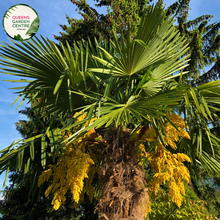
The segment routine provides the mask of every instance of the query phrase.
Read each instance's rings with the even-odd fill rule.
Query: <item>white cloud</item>
[[[19,114],[18,117],[19,120],[28,120],[27,116],[22,114]]]

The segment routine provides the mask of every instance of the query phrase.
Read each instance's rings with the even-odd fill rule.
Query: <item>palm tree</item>
[[[84,175],[83,180],[90,171],[88,171],[92,164],[100,168],[98,172],[100,185],[99,204],[95,207],[101,219],[145,219],[146,207],[149,203],[146,177],[140,160],[139,147],[145,131],[153,130],[156,135],[156,142],[145,141],[145,150],[153,152],[158,149],[157,143],[165,146],[166,124],[169,123],[177,129],[176,125],[167,117],[170,112],[182,115],[188,120],[196,115],[196,126],[187,128],[192,140],[181,138],[178,144],[180,152],[187,152],[192,162],[191,170],[195,170],[201,165],[211,172],[216,172],[220,171],[218,139],[210,133],[207,123],[219,109],[211,107],[214,104],[219,103],[219,81],[210,82],[194,88],[189,85],[184,85],[181,80],[182,76],[188,73],[180,71],[187,66],[189,55],[185,55],[188,49],[184,38],[179,36],[178,32],[172,24],[173,19],[166,14],[158,2],[155,7],[151,7],[142,19],[135,38],[131,39],[128,26],[125,40],[122,32],[120,37],[113,33],[113,41],[96,42],[96,49],[92,46],[91,41],[74,42],[73,47],[61,45],[61,52],[51,40],[35,38],[29,41],[19,43],[13,42],[15,46],[7,44],[1,47],[1,55],[2,73],[28,78],[30,79],[14,80],[14,82],[27,82],[28,86],[20,88],[18,99],[40,100],[35,108],[41,111],[50,118],[46,132],[22,141],[18,143],[14,143],[9,147],[1,151],[1,172],[15,168],[33,173],[36,188],[38,176],[41,182],[52,178],[53,184],[60,184],[60,189],[64,190],[60,182],[65,179],[56,170],[58,166],[52,165],[47,171],[40,176],[41,168],[48,168],[47,158],[52,157],[55,164],[63,164],[66,168],[67,176]],[[63,128],[52,129],[53,121],[59,117],[65,122]],[[62,196],[54,200],[54,206],[59,207],[58,202],[66,200]],[[74,161],[79,161],[84,170],[78,172],[77,164],[73,165]],[[58,183],[52,177],[52,170],[55,172],[54,177],[60,175]],[[72,173],[68,166],[68,161],[72,161]],[[33,166],[41,162],[42,167]],[[79,202],[79,198],[75,195],[74,200]],[[71,183],[65,180],[69,185],[71,191]],[[167,146],[166,151],[173,149]],[[174,80],[179,77],[178,83]],[[35,144],[41,142],[41,146]]]

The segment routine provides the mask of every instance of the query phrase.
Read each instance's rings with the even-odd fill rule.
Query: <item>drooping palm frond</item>
[[[120,36],[120,45],[115,34],[113,42],[99,42],[95,40],[96,48],[89,41],[76,42],[71,48],[67,42],[67,47],[61,46],[61,51],[49,40],[35,38],[31,41],[16,43],[14,47],[7,44],[1,46],[2,66],[2,73],[29,78],[28,85],[18,92],[19,96],[23,96],[28,99],[36,99],[40,102],[35,108],[41,109],[44,114],[51,115],[51,124],[57,116],[63,117],[65,123],[62,129],[52,129],[52,124],[48,125],[47,131],[43,134],[27,139],[19,145],[13,145],[14,149],[4,151],[0,159],[0,165],[4,171],[13,167],[20,169],[28,168],[38,160],[39,170],[47,164],[47,157],[54,158],[55,152],[60,156],[65,150],[65,145],[62,141],[61,132],[79,125],[78,130],[66,140],[70,143],[76,140],[93,128],[100,129],[111,126],[126,127],[131,124],[136,128],[141,125],[148,124],[154,127],[161,142],[166,133],[162,127],[168,122],[167,113],[178,110],[184,106],[184,110],[187,117],[198,112],[201,118],[212,118],[213,113],[209,104],[219,102],[219,83],[209,84],[196,88],[176,82],[170,83],[174,78],[183,74],[181,70],[186,67],[189,55],[185,56],[188,48],[183,37],[179,36],[172,24],[172,18],[168,18],[162,8],[157,5],[142,18],[136,38],[131,41],[128,28],[127,40]],[[87,115],[85,119],[77,123],[72,116],[76,111]],[[33,157],[33,147],[37,143],[41,143],[37,149],[38,157]],[[13,82],[24,82],[23,78]],[[211,152],[201,150],[204,155]],[[58,136],[62,145],[58,144]],[[192,151],[194,156],[197,151]],[[91,123],[91,119],[96,119]],[[193,104],[193,110],[190,109]]]
[[[220,165],[219,161],[220,155],[220,151],[219,147],[220,139],[213,135],[209,126],[209,123],[218,118],[216,114],[220,109],[212,106],[220,103],[220,80],[206,83],[195,88],[190,88],[184,97],[185,101],[179,107],[181,115],[183,114],[187,125],[191,140],[181,140],[178,148],[179,152],[183,152],[190,156],[193,163],[193,168],[196,173],[201,165],[210,173],[220,173]]]
[[[74,54],[69,45],[66,49],[61,45],[63,51],[59,51],[55,44],[50,41],[45,39],[42,36],[42,41],[37,38],[31,40],[33,41],[22,42],[21,44],[14,42],[15,46],[11,46],[6,44],[1,47],[1,57],[5,59],[0,61],[4,68],[2,68],[2,73],[21,77],[30,78],[30,80],[13,80],[13,82],[27,82],[29,83],[24,89],[19,92],[19,98],[23,96],[29,99],[40,99],[38,107],[42,107],[47,106],[47,114],[58,112],[68,113],[74,108],[78,107],[84,103],[80,96],[67,92],[72,88],[76,88],[80,90],[85,90],[85,75],[88,56],[88,50],[82,50],[82,42],[79,49],[76,45],[74,49]]]

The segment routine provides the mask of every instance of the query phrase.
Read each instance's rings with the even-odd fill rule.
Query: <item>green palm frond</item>
[[[202,165],[209,173],[219,173],[220,171],[219,161],[220,155],[220,150],[219,148],[220,140],[212,134],[209,126],[209,122],[214,121],[213,117],[218,118],[216,114],[217,111],[220,111],[220,109],[216,107],[213,107],[213,104],[219,103],[220,99],[220,80],[212,82],[210,82],[202,85],[195,88],[190,87],[184,97],[184,102],[180,106],[180,112],[183,113],[184,117],[186,121],[191,138],[191,140],[183,140],[180,144],[179,151],[183,152],[190,156],[193,162],[193,166],[195,171]]]
[[[22,77],[20,80],[13,80],[13,82],[26,82],[27,86],[23,88],[18,88],[18,98],[22,97],[30,100],[39,100],[38,105],[33,109],[39,109],[43,116],[50,116],[47,131],[43,134],[28,139],[15,144],[11,147],[3,150],[0,160],[1,172],[15,167],[19,170],[24,168],[26,173],[31,169],[38,177],[40,172],[47,164],[49,159],[55,160],[55,154],[63,156],[65,145],[62,140],[61,132],[77,126],[78,130],[65,141],[73,142],[92,129],[100,129],[112,126],[121,127],[126,127],[131,123],[135,129],[145,123],[154,127],[159,138],[163,143],[163,137],[166,133],[163,127],[168,121],[167,112],[179,112],[184,115],[186,120],[196,120],[195,127],[188,127],[192,133],[191,141],[183,139],[180,143],[180,149],[190,155],[194,164],[200,163],[205,167],[214,172],[219,171],[219,162],[218,141],[210,132],[206,121],[212,120],[217,109],[211,105],[220,103],[219,92],[219,81],[208,83],[195,88],[181,83],[182,71],[187,65],[189,55],[185,55],[188,50],[184,37],[180,37],[172,23],[172,18],[166,17],[166,13],[157,5],[143,16],[136,38],[132,40],[129,34],[129,26],[127,32],[127,39],[124,39],[122,34],[119,38],[115,34],[112,42],[94,40],[96,47],[92,45],[90,40],[86,41],[76,42],[65,47],[61,44],[59,49],[51,40],[34,38],[28,41],[18,43],[13,41],[14,46],[6,44],[0,46],[2,73]],[[64,128],[53,128],[52,123],[57,117],[62,117]],[[73,116],[76,111],[86,115],[85,119],[77,123]],[[181,76],[178,84],[175,80],[176,76]],[[58,136],[62,143],[58,143]],[[89,121],[95,118],[93,122]]]
[[[115,76],[127,77],[145,70],[152,66],[152,76],[157,79],[163,79],[165,80],[170,77],[173,77],[173,73],[177,72],[184,68],[185,68],[189,55],[182,57],[188,49],[187,45],[184,39],[180,37],[172,23],[172,18],[165,18],[165,14],[158,6],[154,9],[152,8],[146,16],[143,16],[136,38],[133,40],[130,39],[129,30],[127,35],[129,39],[125,42],[122,35],[120,35],[121,42],[119,46],[118,38],[114,32],[113,34],[114,38],[113,43],[116,55],[109,54],[103,47],[99,47],[99,49],[104,52],[105,58],[94,56],[94,59],[103,64],[106,68],[90,68],[89,71],[107,74],[112,74]]]
[[[46,41],[42,36],[42,41],[35,37],[36,38],[29,41],[23,42],[20,44],[12,41],[15,46],[11,46],[6,44],[1,47],[1,57],[5,59],[0,61],[4,67],[1,72],[5,74],[15,75],[21,77],[29,78],[32,79],[28,81],[22,80],[13,80],[13,82],[27,82],[29,83],[23,90],[19,91],[19,97],[25,96],[24,98],[32,99],[32,98],[41,100],[41,101],[38,107],[48,106],[47,110],[54,113],[56,110],[67,113],[71,111],[73,108],[78,107],[84,103],[80,96],[74,94],[70,94],[68,90],[75,87],[81,89],[85,89],[85,79],[86,67],[83,59],[87,60],[88,54],[88,50],[84,52],[85,51],[75,49],[74,56],[71,47],[65,48],[61,45],[63,50],[60,52],[56,45],[47,39]],[[55,101],[59,98],[59,102]],[[78,100],[76,102],[72,100]]]

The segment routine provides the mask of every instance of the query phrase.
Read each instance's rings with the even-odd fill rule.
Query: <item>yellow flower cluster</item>
[[[73,118],[77,118],[76,123],[83,120],[84,118],[85,120],[86,114],[87,113],[80,113],[76,112],[73,117]],[[90,121],[90,123],[96,120],[98,118],[94,117],[96,118],[92,118]],[[76,129],[80,126],[79,125],[75,127],[75,130],[78,130]],[[88,120],[85,124],[85,127],[88,123]]]
[[[77,122],[81,121],[82,120],[86,117],[86,114],[84,113],[76,112],[73,117],[73,118],[77,118]]]
[[[91,184],[96,171],[94,164],[94,162],[90,156],[90,155],[85,153],[85,148],[88,143],[89,138],[98,136],[93,129],[77,141],[71,144],[66,143],[66,152],[64,153],[64,157],[60,157],[55,165],[49,165],[50,168],[42,173],[39,177],[38,182],[38,186],[49,180],[49,178],[53,176],[52,183],[45,192],[46,198],[52,192],[54,196],[51,203],[56,211],[60,206],[60,205],[66,201],[66,197],[65,196],[68,190],[70,190],[72,194],[72,198],[75,203],[75,207],[79,206],[79,201],[82,201],[84,192],[86,192],[89,194],[90,200],[92,200],[94,191]],[[65,140],[71,136],[71,132],[63,132],[62,134]],[[82,115],[77,118],[77,120],[81,120],[85,118],[85,115]],[[84,181],[87,182],[84,187]]]
[[[155,152],[149,154],[145,151],[145,147],[142,142],[139,147],[141,154],[139,155],[143,158],[145,156],[149,161],[155,173],[152,185],[151,190],[157,193],[159,188],[161,184],[165,184],[167,180],[169,183],[169,192],[168,196],[180,207],[182,201],[182,197],[181,193],[185,195],[185,191],[183,182],[188,183],[190,179],[190,175],[188,170],[186,166],[182,162],[186,161],[191,162],[188,156],[180,153],[176,154],[172,154],[165,149],[164,146],[159,143],[155,130],[151,127],[150,128],[146,125],[140,128],[140,129],[131,135],[130,141],[145,141],[156,142],[157,146]],[[189,134],[184,130],[185,126],[184,120],[178,115],[173,113],[168,115],[169,120],[179,129],[177,130],[171,123],[167,123],[165,127],[167,137],[164,136],[165,144],[170,146],[174,149],[178,148],[177,147],[175,142],[179,142],[179,137],[190,139]],[[139,161],[140,166],[143,162],[143,159],[140,158],[139,157]]]
[[[52,166],[51,165],[51,169],[44,171],[39,178],[38,184],[39,186],[45,181],[49,179],[53,171],[53,181],[51,185],[46,190],[45,194],[46,198],[51,192],[54,193],[52,204],[55,210],[59,208],[61,204],[65,202],[66,198],[65,195],[69,189],[73,195],[72,199],[77,203],[79,202],[80,194],[82,193],[84,185],[84,179],[89,178],[88,173],[91,166],[94,162],[89,155],[84,153],[81,151],[74,152],[72,149],[67,149],[67,153],[65,155],[65,159],[61,157],[58,161],[56,165]]]
[[[174,143],[179,141],[179,137],[190,139],[190,137],[187,131],[183,129],[185,128],[185,123],[184,121],[180,116],[173,113],[166,116],[170,119],[170,120],[178,129],[178,130],[172,125],[168,122],[165,127],[166,132],[167,136],[168,137],[164,136],[164,140],[166,145],[170,145],[173,149],[176,149],[176,143]],[[153,127],[150,127],[150,128],[146,125],[144,125],[138,130],[132,134],[130,140],[133,141],[139,140],[151,142],[156,142],[158,141],[156,133]]]
[[[168,184],[169,190],[168,197],[180,207],[183,199],[181,193],[185,195],[185,191],[183,182],[189,183],[190,177],[190,176],[189,172],[187,168],[182,162],[185,161],[191,162],[189,157],[186,155],[181,153],[175,154],[170,154],[172,153],[166,151],[162,146],[158,146],[155,152],[152,153],[147,155],[147,159],[148,159],[152,167],[155,174],[153,180],[152,186],[151,189],[156,193],[157,193],[160,186],[160,184],[165,184],[166,180],[170,183]]]
[[[39,177],[38,182],[38,186],[39,186],[46,181],[50,180],[49,179],[52,175],[52,169],[48,169],[48,170],[42,172],[42,173]]]
[[[179,141],[179,137],[181,137],[185,138],[190,139],[190,137],[187,131],[184,130],[185,126],[185,122],[184,121],[180,116],[173,113],[170,115],[168,115],[168,117],[175,125],[178,129],[178,130],[169,123],[167,124],[165,130],[166,128],[167,137],[164,136],[165,143],[166,145],[170,145],[173,149],[176,149],[177,147],[175,142]]]
[[[131,135],[130,140],[130,141],[143,140],[152,142],[157,141],[157,136],[155,131],[153,127],[148,128],[148,126],[144,125],[146,126],[143,126],[138,130]]]

